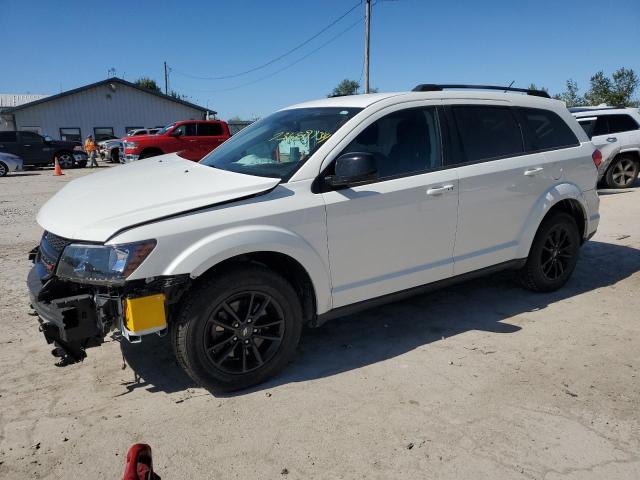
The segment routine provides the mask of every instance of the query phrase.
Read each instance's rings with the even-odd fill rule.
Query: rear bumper
[[[587,205],[587,223],[585,231],[585,240],[591,239],[596,232],[599,225],[600,217],[599,210],[600,200],[596,189],[593,189],[583,192],[583,195]]]

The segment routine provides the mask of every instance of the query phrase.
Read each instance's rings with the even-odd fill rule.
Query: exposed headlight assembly
[[[58,277],[82,283],[101,285],[122,285],[128,276],[132,274],[148,256],[156,246],[156,240],[147,240],[139,242],[116,245],[71,244],[66,246],[57,267],[56,273]]]

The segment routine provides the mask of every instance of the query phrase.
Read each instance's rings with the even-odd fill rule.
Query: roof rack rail
[[[527,89],[510,87],[487,85],[476,85],[454,84],[419,84],[412,91],[420,92],[437,91],[441,91],[447,89],[464,89],[487,90],[494,90],[508,92],[506,91],[526,93],[528,95],[536,96],[546,98],[550,98],[549,94],[545,91],[541,90]]]

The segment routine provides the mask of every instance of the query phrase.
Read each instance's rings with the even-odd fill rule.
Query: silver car
[[[19,157],[13,154],[8,153],[0,152],[0,177],[4,177],[10,172],[15,172],[23,170],[23,160]]]

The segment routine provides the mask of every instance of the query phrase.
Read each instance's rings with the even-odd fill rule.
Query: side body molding
[[[589,219],[587,202],[583,194],[578,186],[572,183],[567,182],[556,185],[543,194],[533,206],[526,221],[524,222],[523,229],[520,235],[520,240],[516,258],[526,258],[529,254],[532,243],[539,226],[545,216],[553,206],[566,199],[575,200],[579,203],[585,218],[584,233],[589,232]]]
[[[265,225],[236,227],[216,232],[201,239],[187,248],[176,257],[167,267],[164,274],[168,275],[189,272],[192,278],[196,278],[200,276],[212,267],[228,259],[239,255],[258,252],[272,252],[284,254],[296,260],[307,272],[315,290],[317,306],[317,313],[324,313],[332,308],[331,293],[331,281],[329,271],[318,252],[303,238],[294,232],[283,228]]]

